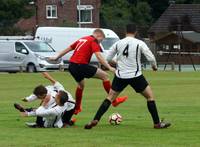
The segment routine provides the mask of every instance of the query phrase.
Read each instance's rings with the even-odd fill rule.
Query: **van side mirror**
[[[24,54],[28,54],[28,53],[27,49],[21,49],[21,53]]]

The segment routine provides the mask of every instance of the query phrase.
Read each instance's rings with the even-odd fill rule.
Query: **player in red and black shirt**
[[[99,62],[109,70],[113,72],[115,72],[115,68],[111,67],[103,57],[102,58],[101,52],[102,52],[101,48],[99,44],[105,37],[105,35],[101,29],[96,29],[93,33],[93,35],[84,37],[78,40],[69,47],[61,52],[57,57],[51,57],[50,60],[56,60],[60,58],[69,52],[73,50],[74,50],[74,52],[70,60],[69,69],[69,71],[78,84],[75,95],[76,99],[76,104],[75,113],[73,114],[77,114],[82,111],[81,106],[81,104],[84,87],[84,79],[87,78],[97,78],[102,80],[103,82],[104,89],[105,89],[107,93],[109,93],[111,86],[110,81],[106,72],[99,68],[89,65],[92,55],[95,54]],[[112,103],[114,107],[123,102],[128,98],[126,97],[119,97]]]

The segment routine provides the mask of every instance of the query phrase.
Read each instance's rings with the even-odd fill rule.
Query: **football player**
[[[70,60],[69,69],[70,74],[71,74],[76,81],[78,85],[75,94],[76,99],[76,103],[75,114],[77,114],[82,111],[81,104],[83,92],[85,85],[85,78],[97,78],[102,80],[103,82],[103,86],[106,92],[109,93],[111,86],[107,73],[101,69],[93,66],[89,65],[90,60],[93,54],[94,53],[101,64],[111,71],[115,73],[115,69],[108,64],[105,60],[101,54],[102,49],[101,51],[100,43],[105,37],[105,36],[104,32],[100,29],[96,29],[95,31],[94,29],[93,35],[84,37],[78,40],[66,49],[61,52],[55,57],[52,57],[48,59],[51,60],[56,60],[60,58],[69,52],[73,50],[74,50],[74,52]],[[128,98],[126,96],[124,97],[117,98],[112,102],[113,106],[117,106],[119,104],[123,102]]]
[[[38,116],[43,118],[43,127],[48,128],[62,128],[63,126],[63,115],[67,109],[67,105],[65,105],[68,100],[68,93],[65,92],[60,90],[56,95],[55,98],[55,106],[54,106],[51,108],[46,108],[44,103],[38,108],[35,110],[29,111],[31,112],[25,111],[26,112],[21,112],[21,116],[26,117],[30,116],[35,117],[33,116]]]
[[[129,85],[138,93],[139,93],[145,97],[147,101],[147,106],[153,120],[154,128],[158,129],[167,128],[171,125],[170,123],[166,123],[162,121],[160,121],[155,101],[153,93],[151,88],[142,73],[141,62],[141,55],[143,54],[151,64],[154,71],[157,71],[157,64],[154,56],[150,50],[144,42],[140,40],[135,38],[136,34],[137,34],[136,25],[134,24],[129,24],[131,25],[127,25],[127,33],[125,38],[121,40],[114,44],[111,48],[111,50],[107,58],[108,61],[111,61],[116,54],[117,56],[117,69],[115,73],[115,76],[112,83],[112,87],[107,97],[99,108],[93,120],[85,126],[85,129],[90,129],[98,124],[98,123],[103,115],[108,109],[109,108],[112,101]]]
[[[30,102],[34,101],[38,99],[41,100],[41,105],[47,109],[54,107],[56,104],[55,98],[59,91],[64,91],[68,94],[68,99],[65,105],[67,105],[67,112],[66,110],[63,116],[63,122],[67,127],[67,125],[71,125],[73,124],[75,120],[71,120],[71,118],[74,112],[75,108],[75,101],[69,92],[65,91],[65,90],[63,86],[46,72],[45,72],[43,73],[42,73],[44,77],[50,81],[51,81],[52,85],[45,86],[41,85],[40,85],[36,87],[31,95],[27,97],[22,99],[22,101],[26,102]],[[25,111],[29,112],[35,110],[31,108],[24,108],[20,105],[18,104],[14,104],[14,107],[20,111],[21,112],[25,112]],[[39,127],[43,127],[43,118],[39,116],[38,115],[36,122],[36,126]]]

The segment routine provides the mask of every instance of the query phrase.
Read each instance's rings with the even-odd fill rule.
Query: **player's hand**
[[[22,112],[19,114],[23,117],[28,117],[28,113],[26,112]]]
[[[110,67],[109,70],[114,73],[116,72],[116,69],[112,67]]]
[[[47,59],[50,61],[55,61],[59,59],[56,57],[48,57]]]
[[[51,98],[51,96],[49,95],[47,95],[44,100],[43,100],[41,105],[45,107],[47,106]]]
[[[26,98],[24,98],[20,99],[24,102],[27,102]]]
[[[153,71],[157,71],[158,70],[157,66],[153,65],[152,66]]]

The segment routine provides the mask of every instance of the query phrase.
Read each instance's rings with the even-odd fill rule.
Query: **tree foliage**
[[[147,36],[147,31],[150,26],[157,20],[166,9],[169,5],[169,0],[102,0],[101,15],[100,13],[101,23],[101,27],[111,28],[117,32],[122,35],[124,31],[125,25],[128,23],[135,22],[139,27],[139,31],[141,36],[143,37]],[[31,0],[0,0],[0,35],[4,34],[12,34],[12,33],[17,34],[17,31],[18,32],[22,33],[16,29],[18,28],[13,28],[13,25],[21,18],[28,18],[34,15],[34,10],[33,10],[28,7],[29,5],[29,1]],[[196,4],[200,4],[200,0],[176,0],[176,3],[181,4],[189,4],[193,3]],[[7,30],[9,31],[6,33],[6,29]]]
[[[123,29],[126,24],[130,22],[132,22],[136,23],[139,27],[139,32],[141,37],[143,37],[147,36],[147,31],[150,26],[157,20],[168,7],[170,5],[169,0],[102,0],[101,19],[101,26],[113,29],[117,32],[119,32],[119,30],[124,31]],[[200,4],[200,0],[176,0],[177,5],[178,4],[192,4],[192,3],[196,4]]]
[[[17,28],[13,28],[14,23],[15,24],[20,18],[28,18],[33,15],[33,10],[29,9],[28,8],[29,1],[27,0],[0,0],[0,34],[2,35],[7,34],[11,34],[9,33],[10,32],[13,32],[13,33],[18,32],[17,29]],[[8,31],[7,33],[6,31],[7,29],[9,32]],[[6,30],[4,29],[7,28]],[[12,31],[12,27],[13,29]]]

